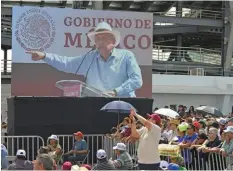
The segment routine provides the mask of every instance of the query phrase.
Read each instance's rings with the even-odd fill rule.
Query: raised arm
[[[42,60],[53,67],[59,70],[67,73],[71,73],[75,74],[77,72],[77,74],[81,75],[85,75],[85,74],[87,71],[87,69],[91,62],[93,57],[96,55],[94,51],[92,51],[86,54],[79,56],[74,57],[62,56],[56,54],[40,52],[36,51],[30,51],[25,53],[31,54],[33,60],[35,61]],[[78,72],[76,71],[78,70]]]

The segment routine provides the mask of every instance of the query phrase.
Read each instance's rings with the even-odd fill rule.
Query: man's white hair
[[[211,131],[212,132],[217,135],[218,135],[218,129],[217,128],[213,128],[213,127],[209,129],[209,133]]]

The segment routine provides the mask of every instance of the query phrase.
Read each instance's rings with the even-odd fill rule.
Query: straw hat
[[[94,31],[90,32],[87,34],[90,40],[95,44],[95,36],[96,34],[109,33],[113,35],[115,39],[115,43],[114,46],[116,47],[120,42],[120,32],[115,30],[112,30],[111,26],[107,23],[106,22],[102,22],[98,24]]]

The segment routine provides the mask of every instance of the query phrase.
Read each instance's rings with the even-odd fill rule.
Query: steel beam
[[[90,1],[89,0],[85,0],[84,2],[83,0],[83,5],[85,8],[89,6],[88,5]]]
[[[229,32],[229,36],[226,38],[228,38],[227,41],[227,47],[225,59],[224,68],[224,74],[225,76],[229,76],[231,71],[231,63],[233,55],[233,3],[232,1],[228,1],[230,9],[230,15],[228,17],[228,23],[230,28]]]
[[[101,2],[103,3],[103,9],[108,9],[111,3],[111,1],[105,1]],[[96,3],[98,1],[94,1],[91,3]]]
[[[1,7],[1,15],[12,15],[12,7]]]
[[[153,34],[156,35],[174,34],[183,33],[194,33],[206,31],[210,29],[211,28],[213,27],[198,26],[194,26],[180,25],[168,25],[166,26],[154,26],[154,29]]]
[[[153,6],[154,1],[145,1],[142,6],[141,11],[148,11],[151,6],[152,4]]]
[[[12,44],[11,38],[1,37],[1,44],[7,46],[11,46]]]
[[[223,25],[221,20],[210,19],[202,18],[190,18],[180,17],[164,16],[154,15],[153,20],[156,24],[156,22],[167,23],[173,23],[187,25],[205,26],[218,27],[222,27],[222,25]]]
[[[124,10],[128,10],[130,7],[134,2],[135,1],[125,1],[127,2],[123,2],[123,8]]]

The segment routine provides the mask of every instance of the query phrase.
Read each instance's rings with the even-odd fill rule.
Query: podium
[[[55,83],[56,87],[62,90],[63,90],[63,94],[64,96],[73,97],[112,97],[112,96],[105,93],[95,88],[90,86],[83,82],[79,80],[62,80]]]

